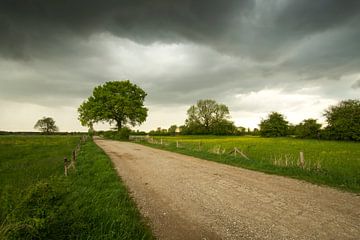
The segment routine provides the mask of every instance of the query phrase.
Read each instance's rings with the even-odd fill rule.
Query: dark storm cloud
[[[360,1],[347,1],[325,0],[316,1],[308,0],[269,1],[263,0],[258,2],[251,12],[242,18],[237,30],[230,33],[231,39],[229,43],[233,49],[259,61],[272,61],[287,54],[304,41],[308,40],[315,35],[346,26],[351,25],[354,31],[359,32],[358,28],[360,12]],[[240,41],[234,41],[235,39]]]
[[[293,0],[291,1],[287,1],[281,9],[276,17],[276,25],[280,26],[281,29],[286,32],[291,32],[300,36],[305,33],[309,33],[323,31],[343,24],[354,19],[354,17],[358,17],[360,13],[360,2],[356,0],[347,0],[343,1],[333,0],[319,0],[315,1],[311,0]]]
[[[227,1],[217,0],[213,1],[199,0],[193,1],[189,0],[175,1],[157,0],[153,1],[115,0],[94,1],[44,0],[29,1],[25,0],[3,0],[0,4],[0,38],[1,53],[6,56],[15,57],[26,57],[32,48],[41,47],[42,42],[56,42],[62,37],[76,36],[87,37],[92,34],[106,31],[118,36],[130,38],[139,42],[146,43],[157,41],[177,41],[177,39],[186,38],[198,41],[204,41],[208,38],[221,35],[229,19],[239,14],[253,2],[249,0],[238,1],[234,0]]]
[[[2,37],[0,41],[2,55],[14,57],[28,57],[32,55],[31,50],[44,48],[43,43],[56,43],[67,37],[78,36],[85,38],[100,32],[109,32],[118,36],[128,38],[141,43],[150,43],[155,41],[174,42],[186,40],[202,44],[207,44],[220,51],[224,51],[229,54],[240,54],[253,58],[269,60],[269,58],[276,57],[293,46],[299,41],[313,34],[341,26],[359,18],[360,1],[312,0],[267,1],[243,0],[211,0],[189,0],[175,1],[157,0],[153,1],[139,0],[108,0],[100,1],[38,0],[34,1],[18,0],[2,0],[0,7],[0,33]]]
[[[124,76],[148,88],[149,94],[154,102],[162,103],[169,99],[187,104],[191,97],[204,98],[225,96],[228,91],[233,94],[287,85],[297,88],[307,81],[318,81],[318,86],[323,84],[318,78],[340,79],[344,75],[357,73],[360,63],[360,1],[314,0],[241,0],[186,0],[178,1],[156,0],[105,0],[101,1],[39,0],[1,0],[0,5],[0,58],[22,63],[17,67],[21,71],[27,69],[31,72],[25,76],[9,76],[7,68],[3,67],[0,92],[2,97],[19,96],[25,101],[33,99],[48,99],[52,96],[86,97],[94,86],[102,82],[120,78],[109,68],[118,68],[135,76]],[[192,57],[203,63],[184,73],[171,68],[161,75],[152,76],[151,71],[138,75],[123,67],[121,63],[108,61],[112,54],[92,43],[92,37],[104,33],[136,42],[142,45],[150,45],[154,43],[169,43],[192,44],[207,47],[209,51],[188,53]],[[229,63],[223,64],[223,54],[234,59]],[[279,73],[287,75],[287,77],[278,77]],[[128,61],[119,57],[118,61]],[[251,64],[243,64],[247,60]],[[145,71],[139,68],[138,72]]]

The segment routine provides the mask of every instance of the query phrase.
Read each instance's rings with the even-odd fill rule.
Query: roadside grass
[[[247,136],[238,137],[200,136],[178,136],[176,137],[153,137],[157,144],[147,143],[143,143],[146,145],[204,159],[263,172],[291,177],[308,181],[314,183],[332,186],[343,190],[360,193],[360,143],[352,142],[348,142],[316,140],[308,140],[288,138],[266,138]],[[247,159],[239,154],[236,157],[230,153],[235,147],[244,153],[249,159]],[[305,163],[304,167],[299,167],[299,159],[300,151],[304,152]],[[160,146],[161,140],[164,143]]]
[[[70,157],[71,151],[75,147],[79,140],[79,136],[29,136],[23,135],[19,136],[9,135],[0,136],[0,224],[7,214],[15,208],[15,204],[26,194],[27,188],[42,180],[46,180],[52,176],[59,176],[63,174],[63,157]]]
[[[134,203],[128,194],[126,187],[123,185],[106,154],[95,145],[91,140],[82,145],[77,160],[76,170],[71,170],[68,177],[63,176],[63,154],[60,155],[59,168],[41,179],[34,174],[32,179],[28,176],[30,182],[13,204],[12,209],[6,211],[6,215],[0,222],[0,239],[153,239],[151,232],[143,221]],[[68,156],[80,138],[69,139],[73,143],[68,146],[66,153]],[[36,170],[41,171],[43,166],[46,171],[48,164],[54,164],[45,160]],[[22,166],[22,161],[9,163],[16,171],[17,165]],[[24,185],[13,184],[12,191],[18,191]],[[55,140],[44,137],[46,143]],[[37,151],[41,152],[43,147],[40,143]],[[40,156],[29,161],[40,161]],[[12,200],[4,200],[1,194],[1,203]],[[19,172],[13,177],[22,177]],[[3,186],[3,181],[0,185]]]

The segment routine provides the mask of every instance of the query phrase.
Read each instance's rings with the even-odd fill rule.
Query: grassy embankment
[[[76,171],[71,171],[68,177],[63,176],[63,156],[70,158],[71,152],[79,141],[79,137],[67,136],[0,136],[0,239],[153,239],[151,233],[143,223],[136,207],[130,198],[126,189],[119,179],[108,157],[91,141],[82,145],[78,158]]]
[[[350,142],[308,140],[285,138],[237,137],[199,136],[178,136],[178,137],[155,137],[157,144],[146,143],[146,145],[155,146],[159,148],[222,163],[279,175],[288,176],[308,181],[314,183],[327,185],[354,192],[360,192],[360,143]],[[242,157],[239,153],[235,158],[234,154],[228,154],[235,147],[242,151],[249,159]],[[304,153],[305,164],[304,168],[299,167],[300,150]],[[159,144],[161,138],[163,139],[163,145]],[[179,148],[175,147],[178,140]]]

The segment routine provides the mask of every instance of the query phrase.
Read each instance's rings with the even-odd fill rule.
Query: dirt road
[[[216,163],[147,147],[137,144],[97,139],[96,143],[110,156],[119,174],[129,188],[142,214],[148,219],[155,234],[159,239],[287,239],[360,239],[360,196],[283,177],[270,175]]]

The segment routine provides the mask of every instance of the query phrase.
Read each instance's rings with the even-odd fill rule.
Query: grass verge
[[[28,188],[34,185],[39,181],[46,180],[52,177],[63,175],[63,158],[66,157],[70,160],[71,152],[79,141],[79,136],[66,136],[16,135],[5,135],[0,137],[0,224],[7,214],[14,209],[16,204],[22,200],[25,196]]]
[[[359,150],[356,149],[360,144],[338,142],[301,140],[285,138],[277,139],[270,139],[247,137],[229,137],[195,136],[193,137],[170,137],[162,138],[163,144],[159,145],[159,138],[156,137],[158,144],[141,143],[148,146],[192,156],[221,163],[272,174],[286,176],[307,181],[313,183],[335,187],[342,190],[358,193],[360,192],[360,167]],[[302,168],[297,165],[297,154],[305,148],[306,164],[305,168]],[[250,160],[238,155],[237,157],[228,153],[235,147],[237,147],[246,153]],[[223,154],[216,154],[213,150],[221,146]],[[285,166],[285,157],[288,162]],[[178,148],[176,142],[180,142]]]
[[[72,170],[68,177],[54,174],[29,186],[12,210],[0,224],[0,239],[153,239],[151,232],[142,220],[137,208],[128,194],[126,187],[123,185],[106,154],[91,141],[82,145],[78,158],[76,171]]]

